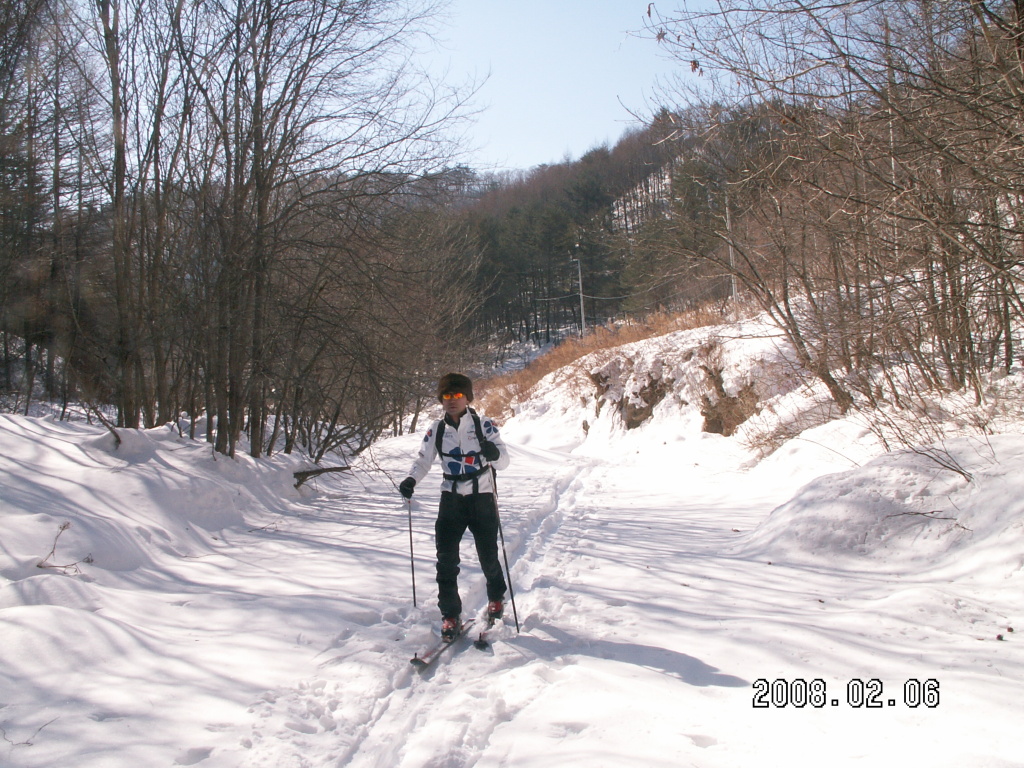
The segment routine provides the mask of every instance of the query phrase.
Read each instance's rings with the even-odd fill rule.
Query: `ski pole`
[[[512,607],[517,633],[520,633],[520,628],[514,596],[510,571],[507,554],[499,512],[496,473],[492,465],[491,469],[495,512],[498,525],[498,531],[500,537],[510,600]]]
[[[417,607],[416,587],[414,559],[413,540],[412,505],[412,498],[406,500],[408,512],[409,537],[410,547],[410,563],[412,582],[412,589],[414,608]]]

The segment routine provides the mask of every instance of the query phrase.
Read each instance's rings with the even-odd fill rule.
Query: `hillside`
[[[862,417],[826,420],[821,395],[788,375],[787,351],[760,325],[749,323],[670,334],[595,354],[540,381],[502,428],[513,462],[500,479],[500,506],[521,632],[510,613],[485,654],[464,642],[422,676],[407,662],[436,632],[431,552],[438,472],[418,488],[411,512],[417,606],[411,596],[409,513],[396,492],[421,437],[410,435],[378,443],[350,474],[323,476],[294,489],[295,458],[227,459],[169,429],[123,432],[120,448],[103,428],[15,416],[0,416],[0,649],[0,764],[6,767],[174,765],[296,767],[699,766],[1018,765],[1024,651],[1019,638],[1024,598],[1024,437],[1018,423],[985,438],[962,434],[924,452],[885,452]],[[461,584],[467,606],[483,607],[482,579],[467,536]],[[737,409],[754,412],[728,436],[703,431],[708,422]]]

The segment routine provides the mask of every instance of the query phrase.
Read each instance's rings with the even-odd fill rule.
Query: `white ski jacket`
[[[494,489],[492,472],[478,472],[489,465],[498,470],[505,469],[509,464],[508,450],[502,440],[497,427],[490,418],[478,414],[484,439],[494,443],[501,454],[496,462],[488,462],[482,455],[471,408],[461,416],[458,426],[453,425],[447,418],[435,421],[427,431],[421,443],[418,455],[409,473],[419,484],[428,473],[437,453],[436,435],[441,423],[445,423],[441,446],[442,452],[441,463],[445,477],[441,487],[442,491],[454,491],[462,496],[472,494],[474,490],[473,474],[480,493],[492,493]]]

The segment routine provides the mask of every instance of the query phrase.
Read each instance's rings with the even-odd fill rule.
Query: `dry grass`
[[[587,355],[672,332],[719,324],[734,317],[726,317],[720,305],[708,305],[679,313],[657,313],[641,320],[633,320],[619,324],[596,327],[583,338],[575,337],[566,340],[531,362],[523,369],[482,381],[475,385],[480,406],[488,415],[500,421],[511,417],[513,405],[525,398],[533,387],[543,378],[554,371],[572,366]]]

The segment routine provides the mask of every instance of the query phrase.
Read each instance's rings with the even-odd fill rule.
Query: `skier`
[[[503,469],[509,465],[508,452],[493,421],[469,407],[474,398],[471,378],[459,373],[449,373],[439,380],[438,397],[445,414],[428,429],[408,477],[399,484],[399,491],[405,499],[411,500],[416,484],[426,476],[435,457],[439,455],[443,470],[442,492],[435,528],[437,562],[438,604],[442,617],[442,637],[451,640],[460,633],[462,605],[457,580],[460,569],[460,543],[467,528],[472,532],[481,567],[486,579],[488,603],[487,614],[490,621],[501,618],[506,585],[499,558],[497,540],[499,528],[493,469]]]

